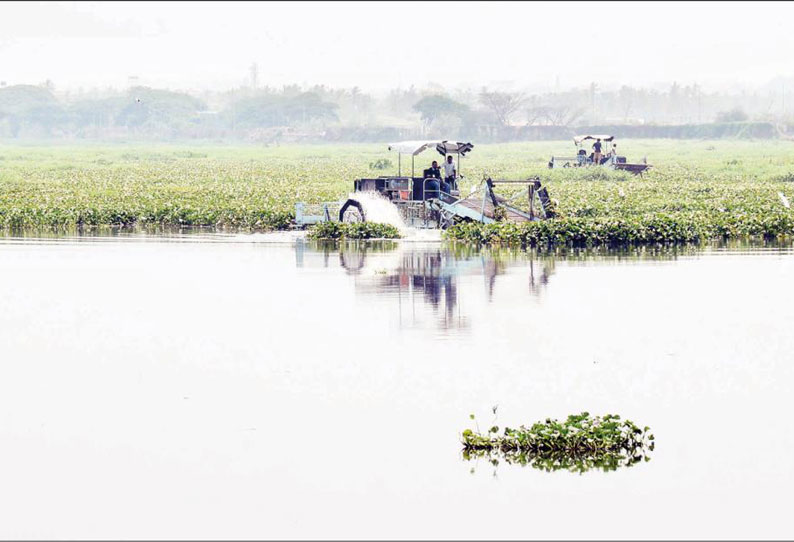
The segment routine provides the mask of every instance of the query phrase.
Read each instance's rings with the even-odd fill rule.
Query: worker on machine
[[[428,170],[429,174],[425,176],[435,178],[440,180],[442,179],[441,174],[441,170],[439,166],[437,161],[433,160],[431,167]]]
[[[609,158],[610,158],[612,164],[618,163],[617,162],[617,145],[613,144],[609,154]]]
[[[425,199],[432,198],[438,198],[441,187],[441,171],[439,167],[438,162],[434,160],[432,163],[431,167],[425,170]]]
[[[444,179],[445,183],[442,182],[442,190],[444,183],[448,184],[450,189],[455,190],[457,189],[456,180],[456,170],[452,155],[447,155],[447,158],[443,165],[444,173]]]
[[[602,145],[600,138],[595,141],[592,147],[594,151],[593,156],[593,163],[597,165],[601,165]]]

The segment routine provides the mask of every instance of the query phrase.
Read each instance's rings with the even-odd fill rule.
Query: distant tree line
[[[403,138],[459,137],[482,141],[504,141],[514,139],[564,137],[586,127],[606,127],[627,137],[701,137],[693,134],[712,134],[702,137],[774,137],[779,127],[791,124],[785,110],[785,96],[769,93],[705,93],[697,85],[683,86],[674,84],[664,91],[624,86],[616,90],[600,91],[595,84],[583,88],[543,93],[510,92],[485,88],[455,92],[432,84],[427,89],[394,89],[377,97],[356,87],[345,89],[317,85],[309,87],[290,85],[279,88],[239,88],[224,92],[204,92],[196,94],[138,86],[122,91],[105,91],[58,93],[50,80],[40,85],[19,85],[0,87],[0,139],[46,138],[130,140],[137,139],[167,140],[176,139],[244,140],[262,142],[315,141],[382,141]],[[713,124],[723,127],[701,128]]]

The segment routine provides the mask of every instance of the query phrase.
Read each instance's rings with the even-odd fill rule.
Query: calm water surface
[[[789,248],[555,255],[488,253],[417,243],[374,245],[365,250],[256,242],[257,236],[130,237],[126,238],[0,239],[0,537],[125,538],[495,537],[500,538],[757,537],[792,538],[789,515],[794,474],[793,358],[794,342],[794,253]],[[459,437],[474,412],[485,426],[498,404],[498,425],[516,425],[577,412],[618,413],[654,430],[658,444],[649,462],[611,472],[545,472],[528,467],[462,460]]]

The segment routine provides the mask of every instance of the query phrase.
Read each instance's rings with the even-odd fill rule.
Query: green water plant
[[[383,144],[330,145],[236,146],[201,144],[158,145],[129,143],[121,145],[66,145],[0,144],[0,233],[36,230],[57,232],[96,227],[153,228],[204,228],[219,231],[262,231],[293,228],[296,202],[316,204],[347,200],[354,179],[372,176],[376,165],[385,173],[395,173]],[[601,168],[547,168],[548,158],[570,146],[570,142],[542,141],[481,145],[466,160],[466,176],[460,179],[461,194],[468,194],[484,175],[497,179],[524,179],[539,175],[555,203],[556,219],[517,225],[504,220],[495,224],[455,226],[446,232],[449,239],[475,245],[530,247],[629,246],[694,243],[750,237],[785,239],[794,236],[794,158],[790,141],[709,141],[637,140],[624,142],[632,157],[648,156],[654,167],[641,177]],[[522,208],[527,205],[526,193],[514,185],[499,185],[499,194]]]
[[[401,238],[400,231],[394,226],[390,224],[367,222],[358,222],[346,223],[329,221],[319,223],[310,230],[307,235],[310,239],[325,240],[348,239],[397,239]]]
[[[378,159],[368,165],[370,169],[383,170],[395,167],[394,166],[390,159]]]
[[[655,448],[654,437],[649,427],[641,428],[630,420],[623,420],[617,415],[592,416],[587,412],[570,416],[562,422],[548,418],[544,421],[516,428],[505,427],[501,433],[499,427],[494,425],[484,434],[477,430],[467,429],[462,433],[463,457],[466,461],[483,457],[496,466],[501,459],[508,463],[529,466],[546,471],[565,470],[582,473],[592,469],[608,471],[650,460],[649,453]]]
[[[470,222],[458,224],[445,231],[445,237],[450,240],[470,242],[486,245],[505,245],[546,248],[557,246],[590,247],[597,246],[658,245],[697,243],[719,240],[754,237],[768,239],[794,237],[794,214],[784,210],[769,213],[747,214],[714,213],[709,215],[694,213],[660,213],[642,216],[614,217],[568,217],[543,221],[518,223],[500,222],[489,224]]]

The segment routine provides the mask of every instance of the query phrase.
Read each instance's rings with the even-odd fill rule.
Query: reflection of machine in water
[[[361,273],[367,261],[367,257],[372,254],[383,255],[395,251],[398,246],[395,241],[385,240],[369,241],[365,243],[348,245],[343,243],[327,242],[317,242],[310,245],[300,238],[295,244],[296,268],[317,267],[317,255],[322,261],[322,267],[328,268],[331,261],[338,260],[340,265],[348,274],[356,275]],[[312,265],[306,265],[307,254],[311,255]]]
[[[555,267],[555,261],[552,259],[545,259],[540,266],[539,275],[536,280],[535,269],[536,261],[530,260],[529,264],[530,269],[529,282],[529,290],[532,295],[539,295],[541,291],[549,283],[549,278],[554,271]]]
[[[537,261],[534,255],[523,252],[482,252],[471,249],[455,249],[439,246],[407,247],[391,241],[386,244],[335,244],[317,245],[316,255],[322,255],[323,266],[327,268],[337,252],[340,266],[353,277],[356,292],[363,295],[390,296],[397,299],[400,326],[412,326],[421,321],[421,314],[417,315],[416,299],[422,300],[424,306],[430,308],[439,328],[468,328],[467,316],[461,312],[461,277],[483,276],[489,303],[492,299],[497,276],[506,274],[509,268],[528,267],[530,295],[540,295],[554,269],[554,259],[544,258]],[[295,248],[298,266],[303,268],[307,249],[302,243]]]
[[[466,327],[465,319],[461,317],[458,304],[458,274],[464,271],[467,263],[456,260],[446,251],[437,249],[424,251],[413,251],[402,254],[400,265],[391,275],[378,279],[381,286],[397,286],[399,295],[404,287],[410,295],[420,291],[424,302],[436,311],[443,309],[443,327]]]
[[[489,302],[493,298],[494,288],[497,276],[505,273],[507,268],[510,263],[514,265],[517,263],[526,264],[529,268],[529,273],[528,282],[530,294],[539,295],[541,291],[548,283],[549,277],[554,272],[555,264],[553,258],[544,258],[541,262],[537,262],[534,258],[529,257],[518,262],[501,257],[502,258],[489,258],[483,262],[483,269],[484,275],[487,281]]]

